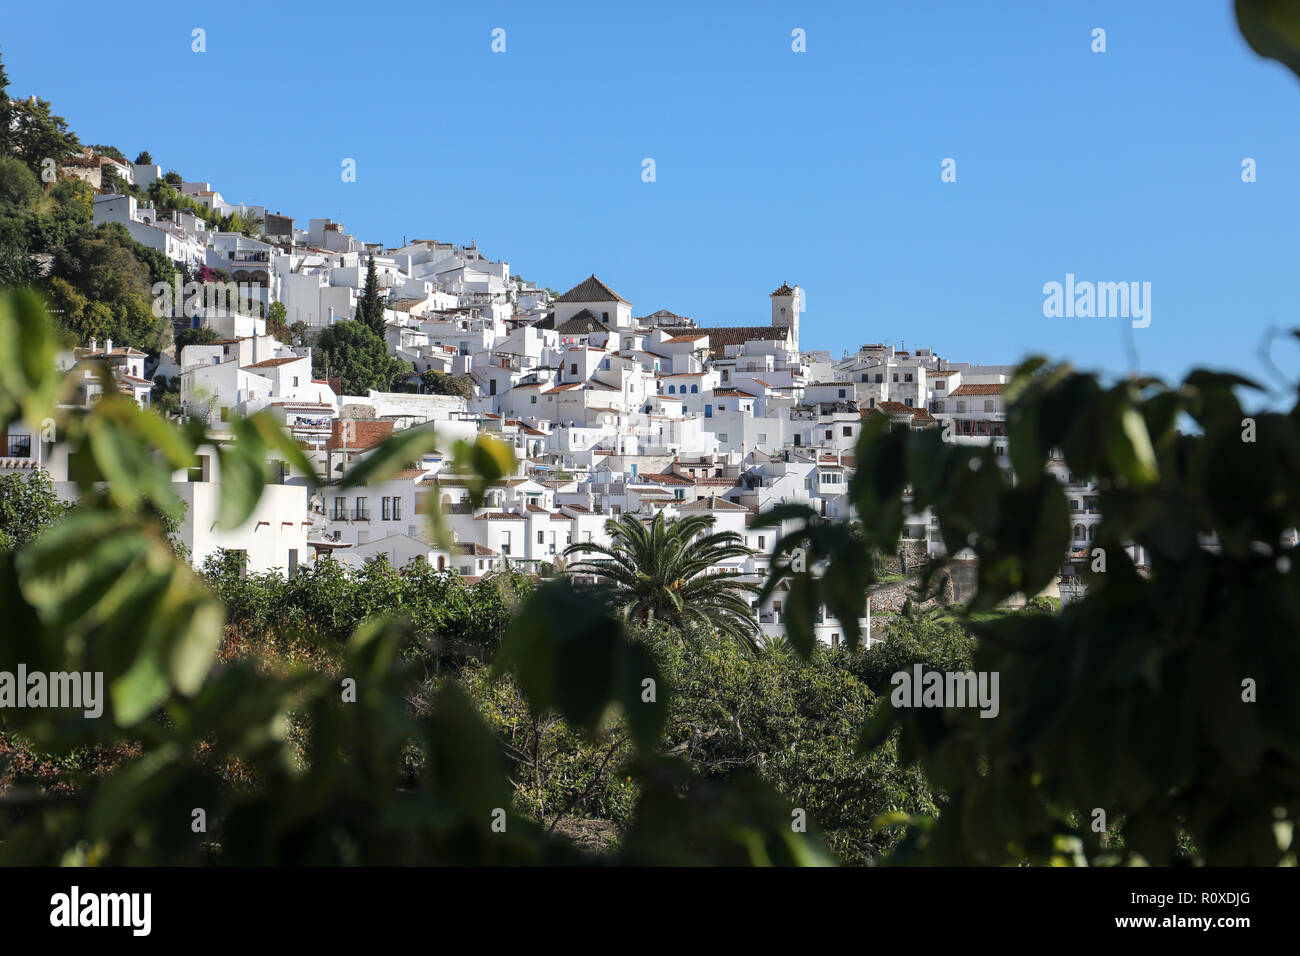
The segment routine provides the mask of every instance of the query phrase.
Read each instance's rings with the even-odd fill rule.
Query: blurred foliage
[[[1053,615],[1044,605],[977,623],[973,668],[1000,675],[1000,715],[984,720],[974,708],[878,708],[861,736],[864,754],[896,738],[903,761],[917,760],[948,802],[938,819],[915,819],[895,860],[946,863],[1181,862],[1193,846],[1198,859],[1217,865],[1294,863],[1291,831],[1300,803],[1300,703],[1289,684],[1300,665],[1300,590],[1293,531],[1300,522],[1300,409],[1246,412],[1235,392],[1258,386],[1235,375],[1196,369],[1174,387],[1152,379],[1130,379],[1108,386],[1069,367],[1034,358],[1021,366],[1007,390],[1010,475],[998,468],[992,448],[944,443],[938,430],[887,429],[877,419],[863,427],[850,494],[858,517],[849,524],[783,512],[793,525],[778,547],[807,546],[826,566],[819,578],[774,560],[772,577],[852,611],[872,577],[868,556],[872,548],[893,554],[905,515],[932,507],[951,553],[967,547],[978,558],[978,590],[966,611],[971,619],[1018,594],[1036,594],[1052,581],[1071,545],[1065,488],[1047,469],[1050,453],[1059,449],[1069,474],[1095,477],[1102,518],[1087,556],[1087,595]],[[1121,836],[1119,848],[1088,825],[1099,808]],[[1139,545],[1150,567],[1135,567],[1128,546]]]

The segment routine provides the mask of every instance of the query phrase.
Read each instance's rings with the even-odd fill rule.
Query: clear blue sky
[[[633,303],[637,315],[665,307],[709,324],[767,323],[769,292],[786,280],[807,290],[803,346],[836,352],[878,339],[936,348],[951,359],[1001,364],[1037,350],[1116,373],[1128,367],[1122,319],[1044,319],[1042,285],[1072,272],[1081,279],[1152,282],[1152,325],[1131,333],[1143,370],[1170,376],[1205,363],[1258,373],[1257,346],[1269,326],[1296,326],[1296,202],[1300,176],[1300,82],[1278,64],[1257,58],[1238,35],[1229,0],[1132,0],[874,3],[402,3],[144,3],[114,9],[97,2],[7,4],[0,44],[14,94],[46,97],[87,143],[110,143],[219,188],[226,200],[265,204],[300,221],[329,215],[366,240],[396,245],[405,237],[470,240],[526,278],[563,290],[594,272]],[[1258,161],[1258,183],[1241,183],[1242,158]],[[1107,53],[1090,52],[1092,28],[1107,30]],[[342,158],[357,159],[358,182],[341,182]],[[207,30],[207,53],[191,53],[192,28]],[[939,181],[944,157],[957,160],[957,183]],[[494,27],[506,29],[507,53],[490,52]],[[641,182],[642,158],[656,159],[657,182]],[[806,30],[807,53],[791,52],[791,30]],[[1277,354],[1294,371],[1296,352]]]

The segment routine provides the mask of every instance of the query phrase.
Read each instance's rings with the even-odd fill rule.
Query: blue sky
[[[1152,283],[1152,324],[1130,332],[1141,370],[1173,377],[1200,363],[1263,374],[1255,351],[1268,328],[1297,326],[1295,230],[1300,164],[1300,82],[1277,63],[1256,58],[1237,32],[1229,0],[1147,0],[1143,2],[687,3],[322,3],[135,3],[128,12],[89,2],[9,5],[0,39],[13,94],[46,97],[86,142],[149,150],[162,166],[213,184],[228,200],[264,204],[299,220],[329,215],[366,240],[398,245],[404,236],[478,243],[525,277],[562,290],[595,272],[645,314],[664,307],[711,325],[767,323],[769,293],[784,280],[807,290],[802,345],[839,352],[873,340],[933,347],[951,359],[1001,364],[1038,351],[1116,373],[1129,368],[1124,320],[1043,317],[1043,284],[1073,273],[1080,279]],[[1257,160],[1258,182],[1241,183],[1242,158]],[[957,182],[940,182],[940,162],[956,159]],[[1106,29],[1107,53],[1090,51],[1093,28]],[[356,159],[357,183],[341,182],[340,162]],[[193,28],[206,29],[207,53],[191,52]],[[506,53],[491,52],[491,30],[506,29]],[[792,29],[806,30],[807,53],[791,52]],[[641,182],[644,157],[656,160],[656,182]],[[1296,353],[1280,347],[1278,362],[1294,370]]]

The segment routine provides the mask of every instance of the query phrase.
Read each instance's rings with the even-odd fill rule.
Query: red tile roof
[[[332,423],[332,433],[325,445],[326,450],[360,450],[374,447],[393,434],[393,422],[383,421],[345,420],[335,419]],[[344,445],[345,426],[351,428],[348,443]]]
[[[958,397],[966,395],[990,395],[1001,394],[1005,389],[1005,384],[965,384],[950,393],[953,397]]]

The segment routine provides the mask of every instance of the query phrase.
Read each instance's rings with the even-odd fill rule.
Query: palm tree
[[[741,572],[714,570],[724,561],[754,554],[735,532],[712,532],[715,520],[711,515],[693,515],[668,522],[660,512],[649,524],[629,513],[607,521],[605,527],[613,542],[609,546],[584,542],[568,545],[563,556],[579,553],[603,558],[584,558],[568,567],[570,573],[593,575],[609,588],[614,605],[630,619],[645,622],[653,618],[679,626],[697,622],[738,642],[751,651],[757,651],[759,630],[748,597],[759,592],[757,586],[740,580]]]

